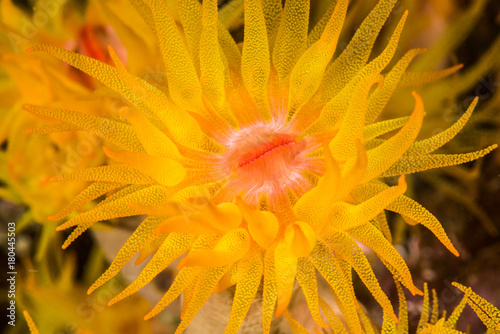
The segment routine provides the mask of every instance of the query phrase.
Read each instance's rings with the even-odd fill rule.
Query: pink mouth
[[[252,163],[270,153],[290,145],[295,145],[296,143],[295,139],[289,135],[275,135],[270,137],[268,142],[259,145],[253,148],[246,154],[242,157],[238,165],[241,168],[246,166]]]
[[[307,170],[315,172],[322,163],[316,158],[310,157],[310,153],[318,147],[308,139],[298,140],[296,134],[287,125],[278,123],[256,124],[233,133],[224,144],[227,149],[226,154],[220,160],[221,164],[216,169],[224,172],[229,181],[226,186],[224,200],[229,200],[242,193],[247,203],[251,205],[256,203],[260,195],[266,195],[272,201],[287,194],[289,190],[298,195],[302,194],[312,187],[303,172]]]

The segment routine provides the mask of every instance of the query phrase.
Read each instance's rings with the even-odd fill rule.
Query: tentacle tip
[[[177,269],[180,270],[184,268],[187,264],[187,262],[186,258],[182,258],[179,262],[177,266]]]
[[[109,155],[115,152],[115,151],[105,146],[103,146],[102,149],[105,154],[109,157]]]
[[[110,54],[115,55],[116,55],[116,53],[112,46],[113,45],[108,44],[107,48]]]
[[[279,306],[278,306],[275,313],[275,317],[277,318],[284,314],[286,311],[287,313],[287,307]]]
[[[407,184],[405,179],[405,175],[401,175],[398,179],[398,187],[403,188],[406,192]]]
[[[318,321],[316,321],[316,325],[317,325],[323,328],[328,329],[331,327],[321,319],[318,319]],[[320,320],[322,321],[319,321]]]
[[[411,93],[414,98],[418,101],[422,99],[421,98],[420,94],[415,91],[411,91],[413,92]]]
[[[382,90],[385,82],[385,77],[383,75],[379,75],[378,77],[377,84],[377,88],[378,90]]]
[[[116,67],[123,67],[123,63],[121,63],[121,61],[119,57],[116,52],[111,45],[108,45],[108,51],[112,59],[112,60]]]
[[[160,225],[156,227],[155,232],[155,236],[159,236],[169,231],[166,231],[164,225],[163,227],[161,223]]]

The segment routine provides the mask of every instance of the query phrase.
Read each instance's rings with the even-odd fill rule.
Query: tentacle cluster
[[[453,254],[459,255],[437,219],[418,203],[405,196],[405,174],[472,161],[489,153],[495,146],[464,154],[431,154],[455,136],[465,124],[477,102],[473,102],[466,114],[451,128],[428,139],[416,140],[424,118],[424,101],[414,92],[415,106],[410,116],[381,122],[375,121],[398,86],[410,77],[406,70],[413,58],[425,50],[409,50],[392,68],[387,69],[396,51],[407,15],[403,14],[384,50],[369,61],[376,38],[396,1],[381,0],[361,25],[345,50],[332,60],[348,7],[348,0],[337,0],[308,36],[309,1],[287,0],[283,9],[280,0],[245,0],[245,35],[241,51],[217,17],[217,0],[177,0],[180,22],[175,22],[167,6],[160,0],[131,0],[156,37],[163,56],[168,85],[159,87],[130,73],[111,48],[112,65],[50,45],[36,45],[29,52],[46,52],[87,73],[129,101],[114,117],[100,117],[79,112],[36,106],[25,106],[32,112],[61,120],[102,137],[110,144],[103,151],[117,163],[63,175],[53,180],[63,182],[82,180],[94,182],[60,213],[50,218],[56,221],[105,193],[110,195],[91,210],[74,216],[59,226],[60,230],[75,227],[64,247],[97,222],[108,219],[144,214],[148,215],[123,246],[108,269],[89,290],[89,294],[116,275],[127,261],[140,251],[139,262],[153,255],[139,276],[109,303],[114,303],[139,290],[175,260],[187,254],[179,263],[179,272],[171,287],[146,318],[152,318],[182,293],[184,297],[182,317],[177,334],[185,329],[211,294],[235,285],[235,297],[226,333],[237,333],[263,279],[263,332],[268,334],[273,313],[291,319],[287,309],[296,279],[303,290],[313,318],[319,326],[327,327],[320,314],[321,307],[333,327],[339,323],[318,294],[316,271],[326,279],[350,330],[355,333],[362,332],[352,280],[352,267],[393,322],[398,322],[393,309],[356,240],[371,248],[383,261],[396,278],[414,294],[420,294],[403,259],[392,245],[384,210],[397,212],[411,222],[420,223],[430,229]],[[386,185],[384,177],[399,177],[396,186]],[[381,135],[398,129],[390,139],[382,139]]]

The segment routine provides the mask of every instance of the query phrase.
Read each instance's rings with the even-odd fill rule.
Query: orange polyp
[[[253,148],[247,153],[242,157],[238,165],[241,168],[246,166],[263,157],[270,152],[281,148],[290,145],[296,144],[295,137],[288,135],[275,135],[270,137],[268,142],[257,146]]]

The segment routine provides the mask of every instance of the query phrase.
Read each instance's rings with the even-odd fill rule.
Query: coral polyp
[[[459,133],[474,109],[477,99],[454,126],[427,139],[416,140],[424,119],[424,100],[413,92],[414,108],[401,118],[376,122],[413,59],[426,50],[411,49],[390,68],[408,14],[404,12],[382,52],[370,61],[373,45],[396,0],[381,0],[367,17],[341,55],[332,60],[347,12],[348,0],[335,2],[309,34],[309,1],[287,0],[283,9],[281,0],[245,0],[245,34],[241,49],[218,20],[216,0],[176,2],[181,22],[176,22],[162,0],[131,1],[156,36],[166,71],[167,85],[158,85],[131,74],[111,47],[109,52],[113,65],[46,44],[31,47],[30,52],[46,52],[87,73],[125,99],[112,117],[38,106],[25,106],[32,112],[61,120],[107,139],[106,155],[116,163],[63,175],[53,180],[65,182],[81,180],[94,182],[52,220],[59,220],[86,202],[110,194],[93,209],[74,216],[59,226],[59,230],[75,227],[64,248],[98,221],[121,217],[147,215],[116,256],[109,268],[90,289],[90,293],[113,277],[138,251],[140,262],[153,254],[139,276],[110,303],[115,303],[142,288],[177,258],[180,271],[168,291],[146,318],[155,316],[183,292],[182,320],[177,329],[178,334],[188,326],[211,294],[234,286],[235,293],[226,333],[237,333],[262,283],[262,331],[269,334],[272,316],[287,315],[296,280],[304,292],[311,314],[318,326],[327,327],[321,317],[316,272],[325,278],[352,333],[362,333],[351,273],[353,268],[389,318],[398,321],[389,299],[383,291],[358,241],[372,249],[397,279],[414,294],[423,293],[414,285],[409,268],[393,245],[384,211],[392,211],[429,228],[450,252],[459,255],[436,217],[406,195],[405,175],[429,169],[466,163],[488,154],[496,145],[466,154],[431,154]]]

